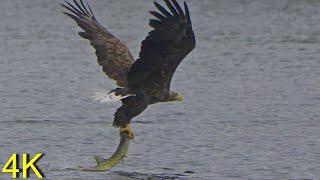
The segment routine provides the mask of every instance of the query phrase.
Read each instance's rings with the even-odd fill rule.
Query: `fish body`
[[[126,154],[128,150],[129,146],[130,139],[128,133],[126,132],[120,132],[120,142],[116,150],[112,156],[110,158],[106,159],[102,158],[98,156],[94,156],[95,161],[96,159],[97,164],[96,166],[88,168],[80,168],[81,171],[90,171],[92,172],[97,171],[95,172],[103,171],[107,171],[114,167],[116,165],[126,157]]]

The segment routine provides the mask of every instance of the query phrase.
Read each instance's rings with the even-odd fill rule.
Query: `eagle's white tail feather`
[[[135,96],[135,94],[130,94],[123,96],[119,95],[115,95],[115,92],[107,92],[106,94],[106,91],[95,91],[93,97],[92,95],[93,100],[98,101],[101,103],[108,103],[115,102],[120,100],[131,96]]]

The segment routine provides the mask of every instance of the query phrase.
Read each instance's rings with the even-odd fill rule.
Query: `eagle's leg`
[[[122,128],[124,127],[120,127],[120,132],[127,132],[128,134],[129,139],[134,139],[134,134],[132,129],[129,123],[128,125],[127,123],[126,127]]]

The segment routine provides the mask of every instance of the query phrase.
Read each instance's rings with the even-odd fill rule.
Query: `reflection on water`
[[[320,130],[320,102],[320,63],[319,59],[320,25],[320,1],[292,1],[288,0],[256,1],[243,0],[237,1],[210,0],[188,1],[198,42],[196,49],[179,67],[174,77],[172,86],[174,90],[184,95],[185,99],[184,103],[164,103],[153,105],[133,121],[133,126],[137,143],[132,143],[129,149],[128,157],[123,164],[114,168],[112,172],[96,173],[88,173],[65,170],[79,166],[89,166],[94,163],[92,155],[97,154],[104,157],[110,156],[118,144],[118,131],[111,126],[113,114],[120,104],[101,105],[89,99],[96,88],[112,89],[116,86],[107,79],[95,62],[95,55],[88,42],[80,39],[75,33],[79,30],[73,22],[62,15],[58,0],[5,0],[1,1],[0,23],[0,108],[0,161],[4,162],[12,152],[46,153],[41,165],[48,179],[70,179],[74,178],[87,179],[128,179],[146,179],[150,177],[157,179],[283,179],[319,178],[320,165]],[[150,16],[147,12],[153,8],[153,4],[146,0],[110,0],[100,1],[92,0],[92,4],[99,20],[117,36],[127,43],[135,56],[138,55],[140,43],[149,31],[147,21]]]

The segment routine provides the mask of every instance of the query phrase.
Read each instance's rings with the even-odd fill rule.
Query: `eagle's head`
[[[183,101],[184,97],[183,99],[183,96],[178,93],[174,91],[170,91],[169,100],[170,101]]]

